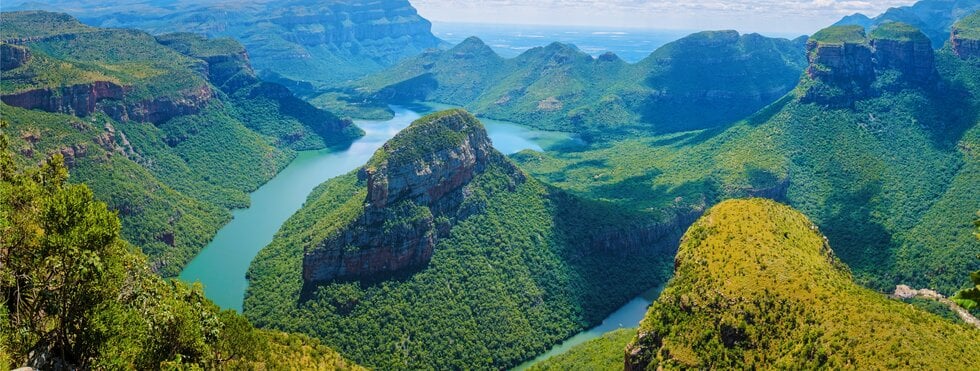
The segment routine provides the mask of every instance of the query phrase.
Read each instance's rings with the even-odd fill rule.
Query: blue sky
[[[843,16],[859,12],[874,16],[893,6],[912,5],[916,0],[871,0],[863,1],[841,0],[690,0],[686,1],[636,0],[410,0],[421,15],[436,22],[492,23],[554,25],[579,25],[612,28],[617,27],[698,30],[734,29],[744,32],[768,32],[810,34],[835,22]]]

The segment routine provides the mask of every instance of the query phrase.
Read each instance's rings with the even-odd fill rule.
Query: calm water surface
[[[524,370],[534,364],[545,360],[549,358],[566,352],[577,345],[599,337],[606,333],[622,328],[636,328],[645,315],[648,308],[651,303],[656,300],[663,288],[664,287],[660,286],[649,290],[629,302],[616,311],[611,314],[599,325],[591,329],[582,332],[553,347],[551,350],[521,365],[514,369],[516,371]]]

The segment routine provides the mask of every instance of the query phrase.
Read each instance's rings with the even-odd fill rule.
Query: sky
[[[810,34],[832,24],[844,16],[860,12],[872,17],[891,7],[914,4],[915,0],[734,0],[552,0],[410,0],[422,16],[435,22],[591,26],[605,28],[635,28],[697,30],[735,29],[741,32],[754,32]]]

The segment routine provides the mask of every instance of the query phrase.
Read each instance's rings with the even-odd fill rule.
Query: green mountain
[[[683,239],[676,258],[674,276],[659,298],[650,308],[626,354],[626,370],[693,368],[855,368],[970,369],[980,357],[980,333],[970,326],[954,324],[939,317],[855,284],[848,269],[834,254],[818,227],[803,215],[786,206],[767,200],[754,199],[727,201],[715,206],[688,230]]]
[[[973,0],[922,0],[910,6],[893,7],[873,18],[859,13],[846,17],[837,22],[835,26],[852,25],[858,25],[870,31],[878,27],[891,22],[899,22],[909,24],[920,30],[932,41],[932,45],[936,48],[940,48],[948,41],[951,28],[958,20],[970,14],[980,10],[980,4]]]
[[[743,121],[716,129],[617,140],[572,152],[523,152],[513,157],[520,166],[538,179],[580,195],[610,201],[632,209],[701,209],[727,198],[753,196],[781,199],[810,216],[828,237],[842,260],[851,267],[858,283],[887,292],[899,284],[934,288],[949,296],[961,288],[967,272],[976,271],[980,243],[972,237],[980,163],[975,150],[980,143],[980,127],[977,112],[980,80],[978,60],[948,47],[934,52],[919,47],[921,36],[909,36],[907,26],[895,25],[867,37],[861,29],[839,27],[819,32],[808,44],[810,65],[795,91]]]
[[[434,50],[406,60],[391,68],[358,81],[351,86],[353,98],[337,100],[335,91],[313,101],[330,107],[366,100],[387,103],[402,103],[412,101],[432,101],[465,107],[477,115],[516,122],[543,129],[568,131],[606,137],[638,132],[673,132],[719,126],[744,117],[772,102],[792,89],[806,64],[801,41],[768,38],[755,34],[739,35],[735,30],[697,33],[661,47],[638,64],[628,64],[612,53],[594,58],[571,45],[556,43],[528,50],[516,58],[502,59],[478,38],[470,38],[448,50]]]
[[[272,243],[259,253],[248,272],[249,286],[244,305],[246,316],[258,326],[310,334],[364,366],[386,369],[504,368],[514,366],[581,330],[595,324],[634,295],[664,280],[665,259],[679,235],[679,228],[690,215],[624,211],[614,205],[576,197],[532,179],[492,147],[481,123],[463,110],[449,110],[421,118],[390,140],[359,170],[324,183],[311,194],[303,208],[283,225]]]
[[[22,165],[38,163],[56,153],[62,153],[74,176],[71,181],[90,185],[96,196],[122,215],[124,236],[146,252],[155,270],[168,277],[176,274],[231,216],[229,209],[248,205],[247,192],[254,190],[288,163],[295,151],[345,145],[361,133],[352,123],[315,108],[293,96],[286,88],[256,79],[242,46],[231,40],[209,40],[186,34],[163,35],[157,38],[140,31],[96,28],[84,25],[68,15],[44,12],[0,12],[2,24],[0,50],[3,54],[0,93],[4,119],[10,122],[11,147],[18,153],[17,160]]]
[[[64,157],[58,153],[36,167],[20,168],[14,160],[5,132],[0,132],[0,236],[0,345],[0,367],[10,369],[26,366],[38,369],[123,369],[276,368],[359,369],[334,351],[307,337],[253,328],[245,318],[231,310],[222,311],[205,298],[200,285],[188,286],[178,281],[168,282],[151,272],[144,256],[120,237],[121,226],[117,214],[95,199],[87,186],[66,183],[68,173],[62,162]],[[5,130],[7,124],[4,118],[0,123],[0,130]]]
[[[189,32],[214,37],[229,37],[237,40],[248,49],[255,67],[263,78],[282,83],[295,91],[307,91],[324,84],[332,85],[378,71],[430,48],[438,47],[442,42],[431,33],[431,23],[420,16],[407,0],[333,0],[327,1],[299,0],[279,1],[255,0],[230,2],[217,0],[134,1],[118,0],[43,0],[29,2],[10,9],[19,10],[39,9],[69,13],[92,26],[135,28],[155,34]]]

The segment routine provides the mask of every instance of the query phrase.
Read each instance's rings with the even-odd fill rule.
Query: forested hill
[[[0,13],[0,48],[3,54],[0,91],[4,119],[10,122],[11,144],[19,164],[35,164],[59,152],[73,172],[72,182],[89,184],[97,197],[122,216],[123,235],[147,254],[153,267],[165,276],[175,275],[231,216],[229,209],[248,205],[247,195],[289,162],[296,150],[344,146],[362,132],[350,122],[302,102],[281,86],[259,80],[250,66],[247,52],[235,40],[211,40],[188,34],[174,34],[155,37],[141,31],[89,27],[64,14],[34,11]]]
[[[355,96],[381,102],[432,101],[462,106],[481,116],[516,122],[545,129],[570,131],[598,137],[634,132],[654,132],[663,133],[715,127],[743,118],[792,90],[806,64],[803,41],[767,38],[756,34],[741,35],[734,31],[713,31],[694,34],[664,46],[637,64],[628,64],[611,52],[595,58],[571,45],[557,43],[531,49],[513,59],[502,59],[478,38],[470,38],[446,51],[433,50],[354,83],[351,87]]]
[[[380,70],[426,49],[440,46],[442,42],[431,33],[431,22],[420,16],[408,0],[294,0],[280,1],[258,0],[234,1],[207,0],[158,2],[154,1],[135,2],[122,0],[25,0],[24,4],[10,9],[40,9],[69,13],[94,26],[135,28],[155,34],[189,32],[215,37],[231,37],[244,44],[251,54],[256,68],[263,78],[282,83],[297,91],[307,91],[324,84],[330,85],[359,77]]]
[[[745,120],[718,129],[619,140],[572,153],[522,152],[513,158],[530,173],[557,186],[638,209],[709,205],[731,197],[759,196],[780,198],[810,217],[829,238],[840,258],[851,268],[858,283],[889,293],[899,284],[933,288],[949,296],[961,288],[967,273],[977,269],[980,244],[970,232],[977,209],[976,195],[980,193],[980,162],[974,149],[980,146],[980,120],[977,108],[980,103],[980,77],[973,17],[959,21],[954,42],[939,50],[931,49],[925,36],[909,25],[895,24],[867,33],[860,27],[838,26],[819,32],[807,43],[809,66],[795,91]]]
[[[665,215],[624,210],[611,204],[577,197],[532,179],[492,147],[482,124],[466,111],[451,110],[422,117],[385,144],[362,169],[325,182],[312,193],[303,208],[285,223],[271,243],[260,252],[248,270],[249,286],[244,305],[246,316],[259,326],[301,332],[314,336],[365,366],[386,369],[495,369],[513,367],[601,320],[632,297],[662,282],[681,227],[693,218],[690,214],[672,213]]]
[[[786,206],[768,200],[753,199],[726,201],[714,207],[686,232],[676,258],[674,277],[648,312],[638,331],[638,335],[626,350],[626,370],[649,370],[679,368],[828,368],[971,369],[980,357],[980,331],[967,325],[954,323],[855,284],[846,266],[837,258],[818,228],[802,214]]]
[[[245,318],[231,310],[222,311],[204,296],[201,286],[164,280],[150,270],[144,255],[120,237],[120,220],[104,203],[97,201],[87,186],[65,183],[70,176],[62,162],[64,157],[57,153],[38,166],[20,167],[9,149],[6,119],[0,119],[0,368],[11,369],[25,367],[40,369],[361,369],[331,349],[308,337],[253,328]]]

